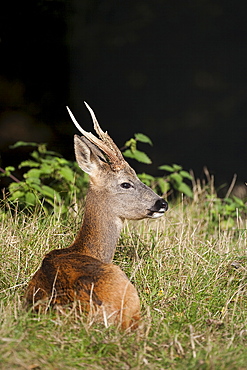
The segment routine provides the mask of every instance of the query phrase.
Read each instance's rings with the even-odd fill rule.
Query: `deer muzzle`
[[[155,203],[149,210],[148,208],[148,217],[152,218],[156,218],[160,217],[166,212],[168,208],[168,204],[164,199],[160,198]]]

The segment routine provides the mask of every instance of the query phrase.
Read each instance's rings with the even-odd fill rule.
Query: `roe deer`
[[[26,294],[27,305],[33,305],[33,310],[39,310],[43,307],[58,307],[69,304],[78,300],[84,312],[88,312],[93,309],[97,322],[103,322],[107,325],[113,323],[120,326],[124,329],[137,326],[140,318],[140,304],[137,291],[120,268],[112,263],[113,258],[124,219],[139,220],[145,218],[156,218],[162,216],[168,207],[166,202],[138,179],[135,172],[124,159],[122,154],[108,134],[102,131],[91,108],[85,103],[91,114],[94,124],[94,128],[99,138],[90,133],[83,130],[76,121],[69,109],[69,113],[73,121],[84,136],[74,136],[75,150],[76,159],[81,169],[90,175],[90,184],[86,199],[84,219],[75,241],[68,248],[53,250],[45,256],[41,266],[30,281]]]

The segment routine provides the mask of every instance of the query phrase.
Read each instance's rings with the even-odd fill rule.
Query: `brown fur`
[[[77,253],[67,248],[68,249],[55,250],[47,254],[44,259],[40,268],[33,277],[29,284],[26,294],[26,299],[29,305],[32,304],[36,311],[48,306],[52,307],[68,305],[77,300],[83,303],[83,308],[86,313],[93,309],[96,317],[96,321],[102,321],[108,324],[113,323],[119,325],[124,329],[135,326],[140,317],[140,305],[137,291],[120,268],[110,263],[103,263],[95,258]]]

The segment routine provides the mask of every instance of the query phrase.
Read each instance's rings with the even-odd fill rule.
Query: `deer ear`
[[[91,176],[93,175],[93,173],[101,167],[102,163],[102,162],[99,157],[102,157],[102,155],[95,145],[91,144],[86,138],[75,135],[74,138],[74,142],[75,154],[77,162],[80,168],[85,172]]]

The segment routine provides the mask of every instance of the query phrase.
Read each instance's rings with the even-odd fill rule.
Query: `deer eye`
[[[120,186],[125,189],[128,189],[132,187],[133,186],[129,183],[125,182],[120,185]]]

